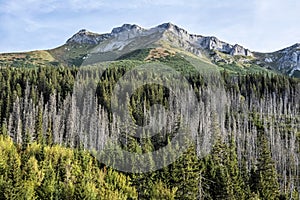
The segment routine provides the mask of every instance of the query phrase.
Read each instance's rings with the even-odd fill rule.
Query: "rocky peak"
[[[83,35],[88,33],[89,32],[85,29],[83,29],[79,30],[76,34],[78,34]]]
[[[177,26],[173,24],[170,22],[166,22],[168,23],[164,23],[157,26],[157,28],[166,29],[170,29],[172,27]]]
[[[123,32],[134,31],[140,31],[145,30],[139,26],[135,24],[124,24],[120,27],[113,28],[111,33],[114,34],[118,34]]]
[[[300,49],[300,43],[297,43],[293,45],[292,44],[291,48],[298,49]]]
[[[252,52],[250,50],[246,49],[243,47],[237,44],[235,44],[232,48],[230,52],[230,54],[234,56],[237,55],[249,56],[253,56]]]
[[[175,30],[179,30],[182,28],[180,28],[176,25],[173,24],[169,22],[168,23],[164,23],[160,25],[157,26],[157,28],[166,30],[170,30],[175,29]]]
[[[67,44],[73,43],[82,44],[86,44],[95,45],[99,43],[99,41],[101,41],[107,38],[108,36],[109,35],[105,34],[102,35],[88,31],[85,29],[81,29],[80,31],[75,34],[69,39],[67,40]]]
[[[164,23],[160,25],[159,25],[155,28],[161,31],[170,31],[176,34],[177,35],[189,35],[189,33],[185,30],[181,28],[176,25],[173,24],[169,22],[168,23]]]

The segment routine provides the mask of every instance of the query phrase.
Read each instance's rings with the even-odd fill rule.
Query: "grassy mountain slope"
[[[36,51],[20,53],[8,53],[0,54],[0,66],[15,67],[30,67],[39,66],[58,65],[59,61],[54,58],[48,51],[40,50],[42,51]]]

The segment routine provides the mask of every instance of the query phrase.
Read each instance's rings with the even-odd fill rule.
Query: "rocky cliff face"
[[[279,70],[284,70],[289,73],[290,77],[292,75],[297,71],[300,71],[300,44],[296,44],[279,52],[280,56],[277,57],[279,57],[276,61]]]
[[[260,58],[260,62],[271,68],[275,69],[279,71],[287,74],[291,76],[295,75],[295,74],[300,72],[300,45],[298,42],[297,44],[275,52],[263,54],[261,54],[257,53]]]
[[[250,56],[252,57],[253,55],[251,51],[247,49],[246,49],[243,47],[237,44],[235,45],[231,48],[230,54],[234,56],[235,55]]]
[[[199,55],[200,50],[218,51],[224,53],[228,54],[233,55],[252,56],[252,53],[247,49],[239,45],[232,45],[225,42],[219,40],[218,38],[209,36],[209,37],[198,35],[189,34],[187,31],[177,26],[170,23],[166,23],[166,24],[159,25],[157,28],[161,30],[161,31],[170,32],[172,33],[174,38],[173,39],[174,41],[179,40],[180,45],[186,50],[188,50],[193,53],[197,55]]]
[[[102,34],[102,35],[95,33],[90,32],[85,29],[82,29],[71,37],[71,38],[67,40],[67,43],[72,43],[85,44],[96,45],[108,38],[110,37],[110,34]]]

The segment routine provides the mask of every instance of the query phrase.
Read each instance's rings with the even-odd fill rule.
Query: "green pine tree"
[[[261,199],[266,200],[271,200],[278,199],[280,194],[279,187],[277,171],[276,172],[275,164],[272,158],[269,145],[266,137],[264,132],[264,128],[261,122],[261,121],[256,118],[256,124],[258,132],[258,157],[257,162],[256,169],[252,170],[252,176],[251,180],[252,184],[252,190],[258,194]]]

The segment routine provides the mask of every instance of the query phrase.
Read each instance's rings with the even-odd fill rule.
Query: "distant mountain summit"
[[[230,65],[234,65],[238,68],[247,69],[254,65],[264,69],[268,69],[288,75],[300,77],[300,45],[299,43],[279,51],[268,53],[263,53],[252,51],[238,44],[230,44],[220,40],[213,36],[204,36],[196,34],[191,34],[183,28],[171,23],[164,23],[157,26],[147,29],[134,24],[125,24],[119,27],[114,27],[110,33],[94,33],[84,29],[81,30],[68,39],[65,44],[54,49],[32,53],[34,58],[34,62],[39,64],[48,63],[57,65],[61,63],[65,65],[74,65],[79,66],[83,64],[88,64],[93,62],[110,61],[121,59],[125,56],[141,50],[150,49],[161,48],[171,52],[190,54],[206,62],[223,67]],[[18,62],[31,63],[24,54],[23,59],[13,60],[14,56],[7,54],[0,54],[0,65],[7,65]]]
[[[100,42],[101,35],[99,34],[94,33],[90,32],[85,29],[83,29],[81,30],[70,38],[71,39],[68,39],[67,43],[71,43],[86,44],[96,45],[97,44]]]
[[[261,62],[264,65],[277,70],[290,76],[295,76],[300,77],[300,44],[298,43],[291,46],[275,52],[269,53],[256,53],[256,56],[259,61],[257,62]]]

